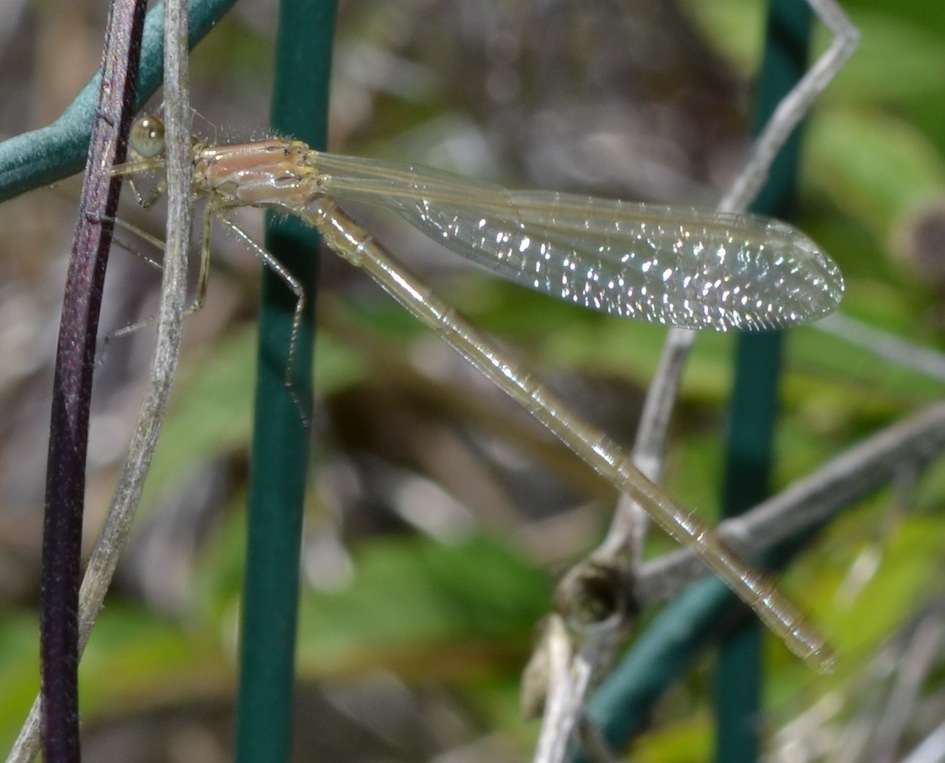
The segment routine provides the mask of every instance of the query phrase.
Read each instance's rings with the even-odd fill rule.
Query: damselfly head
[[[111,174],[125,176],[139,204],[144,207],[150,207],[163,193],[166,187],[165,170],[165,134],[164,123],[160,118],[144,113],[133,122],[129,135],[129,160],[112,168]]]

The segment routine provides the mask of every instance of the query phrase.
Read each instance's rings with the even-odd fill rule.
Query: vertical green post
[[[726,517],[740,514],[768,496],[769,488],[783,335],[779,332],[740,335],[737,343],[735,377],[731,401],[723,493],[723,512]],[[761,699],[763,682],[762,627],[754,617],[721,644],[716,679],[716,707],[717,723],[716,760],[728,763],[753,763],[760,757]],[[759,134],[781,100],[806,72],[812,13],[805,0],[769,0],[765,50],[757,87],[753,132]],[[751,210],[785,219],[792,217],[795,182],[800,150],[800,132],[795,130],[772,165],[768,180]]]
[[[289,759],[292,737],[294,670],[303,502],[308,462],[309,430],[296,398],[310,406],[314,331],[314,309],[319,239],[311,228],[294,219],[268,218],[265,246],[303,283],[305,290],[305,314],[292,373],[294,397],[285,386],[292,319],[296,299],[277,275],[263,268],[255,420],[251,469],[246,568],[241,628],[240,670],[235,759],[244,763],[283,763]],[[280,10],[272,120],[275,133],[299,138],[321,150],[326,144],[329,78],[336,3],[332,0],[283,0]]]

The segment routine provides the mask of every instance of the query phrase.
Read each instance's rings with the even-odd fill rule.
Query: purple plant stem
[[[41,625],[41,658],[44,754],[46,763],[78,763],[80,756],[78,702],[78,599],[89,417],[97,331],[109,247],[121,183],[120,178],[109,176],[109,168],[125,160],[127,132],[132,118],[141,39],[146,6],[144,0],[116,0],[111,6],[107,25],[102,81],[64,295],[52,399],[43,546]]]

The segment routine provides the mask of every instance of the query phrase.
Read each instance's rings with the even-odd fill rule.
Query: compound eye
[[[130,144],[133,150],[143,158],[148,159],[157,156],[165,150],[165,134],[163,122],[157,117],[146,115],[137,119],[132,126],[130,134]]]

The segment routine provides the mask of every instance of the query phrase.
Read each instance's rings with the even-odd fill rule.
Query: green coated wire
[[[244,763],[283,763],[289,759],[292,737],[292,709],[302,521],[309,443],[307,420],[298,407],[310,405],[314,332],[314,302],[317,273],[318,238],[313,229],[295,218],[277,219],[271,214],[267,221],[266,248],[302,282],[306,299],[305,314],[296,347],[292,391],[285,384],[295,299],[278,276],[263,268],[254,431],[250,472],[250,497],[240,653],[240,672],[235,759]],[[283,0],[280,11],[272,116],[274,133],[299,138],[315,148],[324,149],[326,141],[329,79],[335,12],[335,0]]]
[[[86,159],[101,73],[100,69],[58,118],[48,126],[18,135],[0,143],[0,202],[35,188],[52,183],[81,171]],[[140,107],[157,89],[163,80],[163,2],[150,11],[145,22],[136,107]],[[190,46],[194,47],[237,0],[192,0],[188,13]]]

